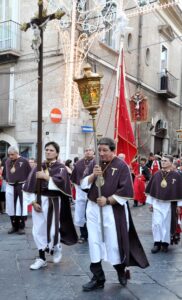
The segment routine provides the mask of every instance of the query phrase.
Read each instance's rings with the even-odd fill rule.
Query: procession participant
[[[175,240],[175,234],[177,226],[177,213],[182,205],[182,188],[181,190],[182,183],[182,179],[178,172],[172,170],[173,157],[170,155],[164,155],[161,161],[162,169],[152,176],[146,188],[147,199],[146,202],[150,205],[150,209],[153,213],[152,220],[152,229],[154,242],[154,246],[151,250],[152,253],[156,253],[160,251],[167,252],[168,250],[168,245]]]
[[[154,155],[154,159],[151,166],[151,172],[153,176],[157,171],[161,169],[161,161],[160,163],[161,156],[160,156],[156,154]]]
[[[73,168],[72,162],[73,161],[69,159],[65,161],[65,166],[68,172],[69,176],[71,176]]]
[[[19,234],[25,234],[25,220],[27,216],[27,202],[23,198],[22,188],[31,170],[31,168],[28,161],[24,158],[19,155],[19,149],[14,146],[10,146],[8,149],[8,154],[9,158],[5,161],[5,167],[3,170],[3,177],[6,181],[6,213],[10,216],[12,227],[8,232],[9,235],[16,232]]]
[[[98,150],[100,158],[100,165],[96,165],[95,161],[93,160],[85,171],[85,176],[80,186],[84,189],[89,188],[88,195],[88,202],[86,212],[88,233],[89,249],[91,261],[90,269],[93,274],[92,280],[83,286],[83,291],[90,291],[104,287],[105,277],[101,262],[102,259],[106,260],[111,263],[117,272],[119,282],[124,287],[127,283],[128,275],[127,266],[137,266],[144,268],[148,266],[148,262],[145,254],[136,232],[131,216],[127,200],[133,197],[133,191],[131,175],[128,167],[126,163],[115,156],[115,144],[114,140],[105,137],[100,139],[98,143]],[[100,207],[102,206],[103,220],[104,243],[102,240],[100,214]],[[101,184],[101,192],[102,196],[98,198],[98,179]],[[97,176],[101,176],[100,180]]]
[[[135,177],[134,182],[134,205],[132,206],[137,207],[139,202],[140,203],[143,205],[145,205],[146,199],[145,191],[146,183],[150,178],[151,175],[149,170],[147,166],[146,165],[146,161],[147,161],[145,157],[142,157],[140,160],[140,164],[138,167],[138,173]]]
[[[150,151],[149,155],[146,165],[150,170],[152,165],[152,164],[155,158],[153,153],[151,152]]]
[[[71,245],[77,242],[77,235],[73,224],[69,201],[69,197],[71,196],[71,187],[68,173],[65,166],[58,161],[59,149],[59,145],[54,142],[48,142],[45,146],[45,153],[46,161],[42,163],[42,171],[37,171],[36,167],[31,173],[24,187],[24,194],[28,201],[32,202],[33,208],[32,215],[33,227],[32,231],[35,243],[39,251],[39,257],[30,267],[31,270],[36,270],[47,266],[45,251],[50,252],[53,256],[53,263],[60,263],[62,256],[62,249],[60,241],[65,244]],[[36,178],[41,180],[41,204],[37,202],[36,195],[36,186],[37,182]]]
[[[71,179],[72,182],[75,186],[76,192],[74,222],[74,224],[80,228],[80,238],[78,239],[78,243],[83,244],[88,238],[88,234],[86,224],[86,212],[87,194],[80,187],[80,180],[82,179],[83,175],[85,169],[94,157],[94,152],[92,147],[86,147],[84,150],[84,158],[81,159],[76,163],[72,172]]]

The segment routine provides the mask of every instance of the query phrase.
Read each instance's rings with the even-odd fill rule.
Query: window
[[[35,147],[33,143],[19,143],[19,151],[20,155],[26,158],[29,158],[34,157],[35,153]]]
[[[131,33],[128,34],[127,44],[128,52],[131,52],[132,47],[133,43],[133,38]]]
[[[19,35],[18,29],[19,27],[17,23],[19,19],[19,0],[0,0],[0,50],[4,51],[5,50],[12,48],[16,45],[17,39],[21,36],[17,36]]]
[[[145,61],[147,66],[151,65],[150,64],[151,57],[150,53],[150,49],[148,47],[146,50],[145,57]]]
[[[112,27],[113,22],[115,22],[116,18],[116,8],[117,8],[115,3],[111,3],[106,0],[106,4],[102,12],[103,16],[105,17],[105,21],[104,23],[106,30],[105,37],[104,39],[106,44],[110,47],[117,50],[116,47],[117,44],[115,40],[117,38],[117,34],[114,34]]]
[[[168,49],[163,45],[162,44],[161,55],[161,73],[165,74],[168,68]]]

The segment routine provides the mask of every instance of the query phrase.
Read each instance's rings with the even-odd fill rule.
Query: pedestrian
[[[19,155],[19,149],[13,145],[8,148],[8,154],[9,158],[6,160],[4,169],[3,170],[3,177],[6,181],[6,212],[10,217],[11,222],[12,226],[8,233],[8,234],[12,234],[16,232],[19,234],[25,234],[25,221],[27,217],[27,202],[23,198],[22,188],[31,170],[28,160],[24,158]]]
[[[142,157],[140,160],[140,164],[138,169],[138,173],[135,177],[134,182],[134,207],[137,207],[140,202],[143,205],[145,205],[146,199],[145,191],[146,185],[147,182],[149,181],[151,174],[146,164],[147,161],[145,157]]]
[[[161,156],[157,154],[155,154],[154,157],[154,159],[151,166],[151,172],[153,176],[157,171],[161,169],[161,163],[160,159],[161,161]]]
[[[115,143],[112,139],[104,137],[99,140],[98,145],[98,149],[100,160],[100,164],[96,165],[95,159],[91,162],[85,172],[85,176],[80,186],[84,189],[89,189],[88,194],[88,202],[86,212],[88,233],[89,249],[91,261],[90,268],[93,275],[92,280],[83,285],[83,291],[91,291],[100,288],[104,288],[105,276],[102,266],[101,261],[105,260],[111,263],[117,272],[119,282],[122,286],[126,286],[128,277],[128,272],[125,267],[132,266],[137,266],[144,268],[148,266],[148,262],[145,254],[136,232],[131,216],[128,203],[128,199],[133,198],[133,192],[131,175],[128,167],[126,163],[115,155]],[[100,214],[100,208],[102,208],[103,218],[103,223],[104,243],[102,240]],[[101,181],[101,192],[102,196],[98,198],[98,185]],[[101,176],[99,180],[98,176]]]
[[[29,158],[29,160],[28,160],[30,165],[32,169],[37,166],[37,162],[35,158],[31,157],[33,158]]]
[[[154,245],[151,251],[154,254],[160,251],[167,252],[169,244],[175,242],[175,233],[176,231],[178,218],[177,217],[178,213],[181,209],[180,208],[182,205],[182,188],[181,190],[182,182],[182,178],[178,172],[172,170],[173,157],[170,155],[164,155],[161,160],[162,169],[153,175],[148,184],[146,188],[147,199],[146,202],[150,205],[150,209],[152,212],[152,229],[153,235]]]
[[[148,161],[147,161],[146,165],[150,170],[152,165],[152,164],[155,158],[153,153],[151,152],[150,152],[148,157]]]
[[[49,252],[53,257],[53,263],[60,263],[62,256],[62,247],[60,241],[65,244],[72,245],[77,242],[77,235],[73,224],[69,200],[70,195],[71,197],[71,188],[69,175],[65,166],[58,161],[59,149],[59,145],[54,142],[48,142],[45,146],[45,153],[46,161],[42,163],[42,171],[37,171],[37,167],[32,171],[24,187],[24,192],[25,198],[33,205],[32,216],[33,227],[32,231],[34,240],[39,252],[39,256],[30,267],[31,270],[36,270],[47,266],[45,252]],[[41,203],[37,203],[36,189],[37,179],[40,179],[41,183]]]
[[[69,159],[65,161],[65,165],[69,175],[71,176],[73,168],[72,163],[72,161],[73,160]]]
[[[5,193],[3,189],[3,179],[2,175],[3,171],[2,162],[0,159],[0,214],[3,214],[4,212],[5,195]]]
[[[86,223],[86,211],[87,197],[87,193],[82,190],[80,186],[80,182],[83,176],[83,174],[86,168],[92,160],[94,157],[94,152],[93,148],[90,146],[84,149],[84,157],[78,161],[75,165],[71,176],[71,180],[72,182],[75,186],[76,192],[75,207],[74,222],[75,226],[78,226],[80,230],[80,236],[78,240],[78,243],[82,244],[87,241],[88,237],[88,235]]]
[[[73,169],[75,165],[79,159],[79,157],[74,157],[73,165]]]

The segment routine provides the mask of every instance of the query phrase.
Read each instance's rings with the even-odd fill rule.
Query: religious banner
[[[145,96],[140,92],[136,92],[131,98],[129,102],[130,104],[131,121],[136,122],[144,122],[148,121],[148,100],[146,96]]]

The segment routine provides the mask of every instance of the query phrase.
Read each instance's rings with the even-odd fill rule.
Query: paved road
[[[0,300],[62,300],[112,300],[110,299],[119,300],[171,300],[182,299],[182,249],[181,245],[170,247],[169,253],[151,254],[150,249],[152,245],[151,224],[151,214],[146,206],[136,208],[131,208],[132,213],[135,224],[150,262],[150,267],[144,270],[137,268],[131,268],[131,279],[126,288],[122,288],[118,283],[116,273],[112,266],[106,263],[103,264],[107,279],[104,290],[99,290],[87,293],[82,292],[82,284],[86,283],[91,275],[89,271],[89,263],[88,246],[87,244],[63,247],[63,258],[61,263],[57,265],[52,264],[51,257],[48,257],[48,267],[35,271],[30,271],[29,266],[37,255],[37,251],[34,244],[31,233],[31,216],[27,219],[26,236],[8,235],[7,231],[10,225],[8,215],[0,215]]]

